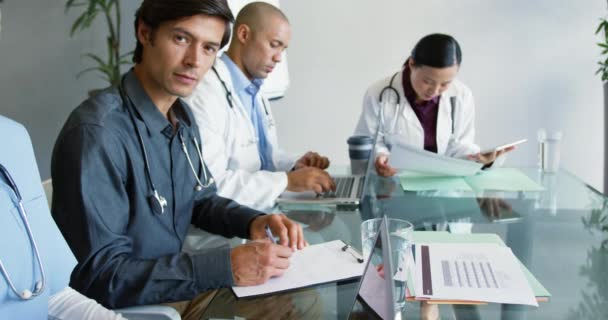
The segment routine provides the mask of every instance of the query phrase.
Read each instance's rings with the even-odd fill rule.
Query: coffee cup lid
[[[352,136],[348,138],[347,143],[350,145],[363,145],[372,144],[373,140],[370,136],[358,135],[360,136]]]

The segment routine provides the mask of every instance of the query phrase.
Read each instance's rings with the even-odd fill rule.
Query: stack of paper
[[[410,272],[408,276],[408,300],[424,300],[430,303],[477,304],[491,302],[537,305],[537,301],[547,301],[551,295],[518,259],[496,234],[453,234],[445,232],[414,232],[414,241],[416,245],[416,266],[414,272]],[[426,280],[427,289],[425,293],[425,282],[422,278],[422,245],[426,245],[426,258],[430,264],[427,269],[433,276]]]
[[[389,164],[398,171],[403,189],[407,191],[426,191],[430,190],[449,191],[479,191],[484,190],[507,191],[542,191],[543,188],[520,171],[512,168],[494,168],[490,170],[481,170],[483,164],[472,161],[450,157],[402,144],[395,144],[392,149]]]
[[[472,161],[455,158],[446,156],[431,152],[411,146],[397,143],[391,148],[391,155],[389,159],[389,165],[399,171],[403,171],[423,173],[428,176],[470,176],[480,171],[483,166],[483,164]]]
[[[365,263],[360,262],[348,251],[342,251],[345,244],[341,239],[329,242],[310,246],[294,253],[291,258],[289,268],[281,277],[273,278],[262,285],[242,287],[236,286],[232,288],[237,297],[243,297],[267,294],[282,291],[330,282],[360,277],[364,271]]]

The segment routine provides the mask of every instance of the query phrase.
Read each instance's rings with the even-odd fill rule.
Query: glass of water
[[[396,309],[401,309],[405,304],[405,291],[407,283],[407,277],[410,266],[411,248],[413,233],[413,225],[409,222],[404,220],[388,218],[388,223],[389,239],[391,247],[391,252],[393,276],[395,287],[395,305]],[[379,261],[373,261],[382,257],[382,252],[376,252],[378,248],[374,248],[374,241],[377,235],[382,219],[377,218],[368,220],[362,222],[361,227],[362,248],[363,256],[367,259],[372,259],[371,263],[375,265]]]

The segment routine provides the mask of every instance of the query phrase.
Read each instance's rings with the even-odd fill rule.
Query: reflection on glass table
[[[307,239],[311,244],[339,239],[361,251],[360,224],[364,220],[385,215],[411,222],[417,230],[444,230],[456,233],[494,233],[500,236],[518,258],[553,295],[548,302],[541,303],[538,308],[513,305],[492,304],[477,306],[450,305],[428,306],[413,302],[406,303],[404,319],[426,319],[429,314],[448,319],[608,319],[608,221],[608,211],[605,197],[571,173],[563,170],[551,175],[541,173],[535,168],[519,168],[529,177],[545,188],[539,192],[499,192],[485,189],[482,193],[466,192],[404,192],[397,180],[374,176],[365,191],[365,196],[358,210],[341,211],[337,208],[302,210],[285,213],[304,225]],[[346,319],[350,311],[357,288],[355,280],[316,286],[278,294],[289,297],[296,316],[301,319]],[[226,295],[232,297],[229,303],[219,299],[212,302],[204,317],[229,318],[246,314],[240,311],[247,305],[253,305],[266,312],[270,296],[242,300],[234,298],[230,290],[224,290]],[[255,315],[246,318],[255,319]]]

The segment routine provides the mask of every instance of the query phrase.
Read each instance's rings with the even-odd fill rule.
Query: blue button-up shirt
[[[123,79],[123,87],[133,104],[123,101],[117,88],[110,88],[87,100],[73,111],[60,133],[53,152],[51,168],[54,188],[52,214],[78,261],[71,277],[70,286],[110,308],[187,300],[208,289],[233,285],[229,248],[215,249],[192,255],[181,253],[182,244],[189,224],[229,237],[236,236],[247,238],[250,221],[261,213],[216,195],[215,184],[196,192],[196,180],[181,146],[180,134],[184,137],[192,163],[203,181],[203,168],[191,137],[201,140],[190,108],[180,99],[171,107],[179,122],[175,129],[151,101],[131,70]],[[158,191],[169,202],[163,215],[157,215],[152,210],[148,200],[152,190],[146,176],[142,148],[127,108],[131,110],[144,142],[148,156],[151,177]]]
[[[268,142],[263,123],[263,117],[266,116],[267,109],[262,110],[260,105],[256,100],[258,94],[263,83],[262,79],[255,79],[249,80],[239,67],[235,64],[227,54],[223,54],[220,58],[224,62],[228,69],[232,80],[232,85],[250,118],[258,139],[258,148],[261,164],[261,170],[274,170],[274,166],[272,160],[272,153],[271,146]]]

